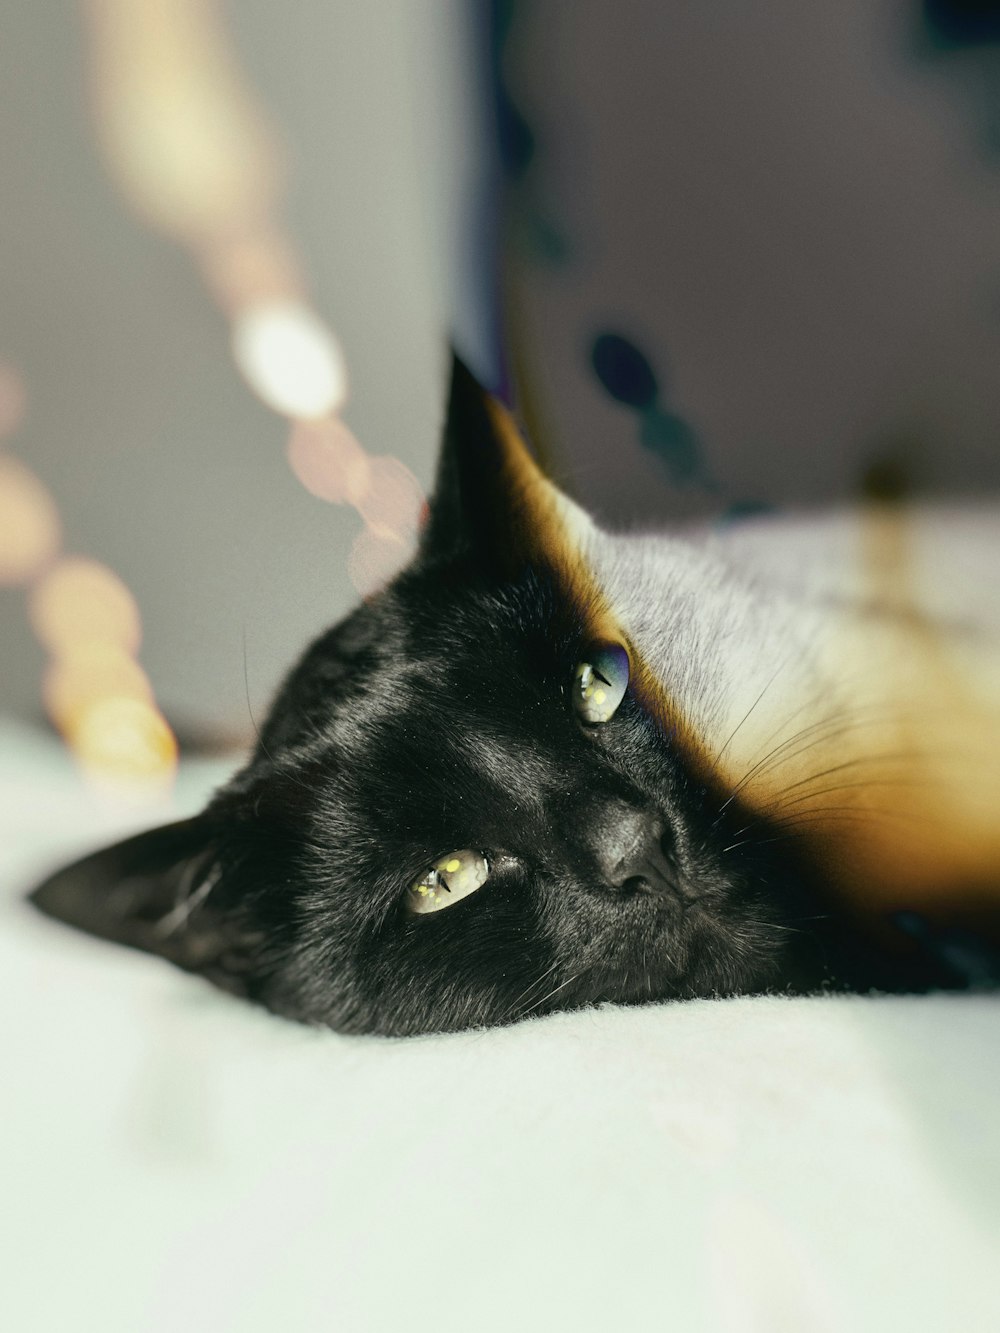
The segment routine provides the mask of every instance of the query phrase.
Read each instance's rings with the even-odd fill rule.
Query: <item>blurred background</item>
[[[178,749],[245,744],[282,673],[307,641],[407,559],[433,472],[450,339],[489,384],[514,400],[553,475],[607,523],[625,525],[838,501],[862,492],[967,495],[1000,486],[1000,4],[939,0],[845,0],[834,6],[716,0],[668,6],[649,0],[343,0],[279,5],[275,0],[0,0],[0,644],[0,713],[55,724],[89,774],[144,789],[168,783]]]

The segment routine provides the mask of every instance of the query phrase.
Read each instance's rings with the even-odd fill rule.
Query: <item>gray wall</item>
[[[86,101],[84,32],[79,11],[65,0],[1,0],[0,5],[0,357],[21,368],[30,396],[29,418],[7,446],[39,472],[61,505],[69,550],[97,556],[119,571],[137,595],[146,628],[142,658],[168,717],[182,724],[243,734],[249,728],[242,659],[245,635],[250,697],[258,711],[293,654],[356,599],[344,567],[359,516],[316,500],[301,488],[284,460],[285,424],[255,400],[230,363],[227,330],[185,252],[135,219],[109,179],[96,149]],[[426,487],[433,475],[448,327],[457,320],[474,354],[478,332],[455,287],[467,267],[465,211],[480,171],[477,77],[470,63],[471,19],[466,0],[315,0],[311,3],[239,0],[224,7],[241,61],[289,151],[288,223],[304,257],[313,302],[342,338],[353,387],[345,418],[370,453],[398,454]],[[31,637],[20,592],[0,589],[0,709],[36,715],[43,656]]]

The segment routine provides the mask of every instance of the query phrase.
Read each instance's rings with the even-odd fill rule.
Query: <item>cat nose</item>
[[[591,820],[587,842],[606,886],[614,892],[625,894],[635,892],[659,893],[676,892],[678,885],[673,855],[673,840],[664,820],[656,813],[641,810],[623,803],[602,806],[599,816]]]

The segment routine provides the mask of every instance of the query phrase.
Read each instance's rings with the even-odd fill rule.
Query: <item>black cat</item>
[[[742,569],[754,544],[607,536],[537,473],[504,411],[456,364],[437,488],[417,559],[397,579],[312,645],[278,694],[253,757],[197,818],[139,835],[58,872],[32,895],[41,910],[98,935],[157,954],[286,1016],[353,1032],[404,1034],[487,1025],[601,1001],[634,1002],[837,984],[911,986],[961,980],[925,952],[895,958],[862,938],[829,893],[829,843],[813,843],[795,789],[811,793],[830,753],[808,735],[828,738],[844,708],[817,637],[825,593],[802,599]],[[798,755],[798,766],[757,798],[758,781]]]

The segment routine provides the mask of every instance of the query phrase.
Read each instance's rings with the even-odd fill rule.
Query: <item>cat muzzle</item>
[[[595,861],[599,876],[609,891],[624,895],[638,893],[676,897],[685,903],[690,896],[686,891],[677,864],[674,838],[666,822],[658,812],[638,809],[623,802],[602,803],[599,811],[590,818],[584,840]]]

